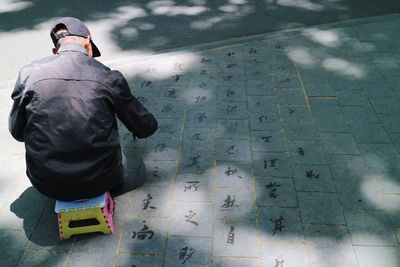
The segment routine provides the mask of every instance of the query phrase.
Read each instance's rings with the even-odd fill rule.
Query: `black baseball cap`
[[[87,26],[78,19],[71,17],[64,17],[62,18],[57,20],[51,30],[50,35],[54,44],[55,48],[56,47],[59,40],[64,37],[69,35],[72,36],[78,36],[86,38],[90,35],[89,28],[88,30]],[[90,41],[92,46],[93,52],[93,57],[97,57],[101,56],[101,54],[99,50],[92,40],[92,38]],[[56,34],[56,28],[60,25],[64,25],[67,30],[67,32],[63,32],[59,34]]]

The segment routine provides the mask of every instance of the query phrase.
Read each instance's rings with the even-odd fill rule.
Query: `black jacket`
[[[61,200],[69,200],[92,197],[103,193],[113,186],[121,169],[121,151],[115,114],[128,129],[139,138],[149,137],[157,130],[157,122],[153,115],[146,110],[131,93],[126,80],[120,72],[111,70],[88,55],[83,47],[77,44],[65,44],[60,49],[58,54],[36,61],[22,68],[12,95],[14,102],[9,119],[9,129],[14,138],[19,141],[25,142],[27,173],[34,187],[47,196]]]

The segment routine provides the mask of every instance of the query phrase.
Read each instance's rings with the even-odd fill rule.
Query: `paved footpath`
[[[126,192],[116,197],[116,233],[108,236],[94,235],[59,241],[53,201],[42,196],[31,186],[24,174],[24,146],[12,140],[7,131],[7,117],[11,104],[9,99],[11,85],[3,82],[0,91],[0,163],[0,251],[2,266],[182,266],[355,267],[400,267],[400,99],[400,14],[381,17],[330,24],[181,49],[167,54],[143,58],[126,59],[113,64],[125,74],[134,94],[159,120],[159,131],[147,140],[134,140],[121,124],[121,142],[127,161],[127,176],[146,177],[146,183],[138,189],[128,190],[133,181],[125,181]]]

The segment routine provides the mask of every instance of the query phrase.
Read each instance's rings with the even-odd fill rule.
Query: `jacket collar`
[[[57,54],[65,52],[80,52],[86,54],[84,55],[88,55],[88,54],[85,48],[82,46],[78,44],[74,43],[69,43],[61,45],[61,46],[58,50]]]

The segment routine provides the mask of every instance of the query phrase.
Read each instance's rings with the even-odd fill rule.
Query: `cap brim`
[[[99,50],[92,40],[90,40],[92,47],[93,53],[93,57],[100,57],[101,55],[100,51]]]

